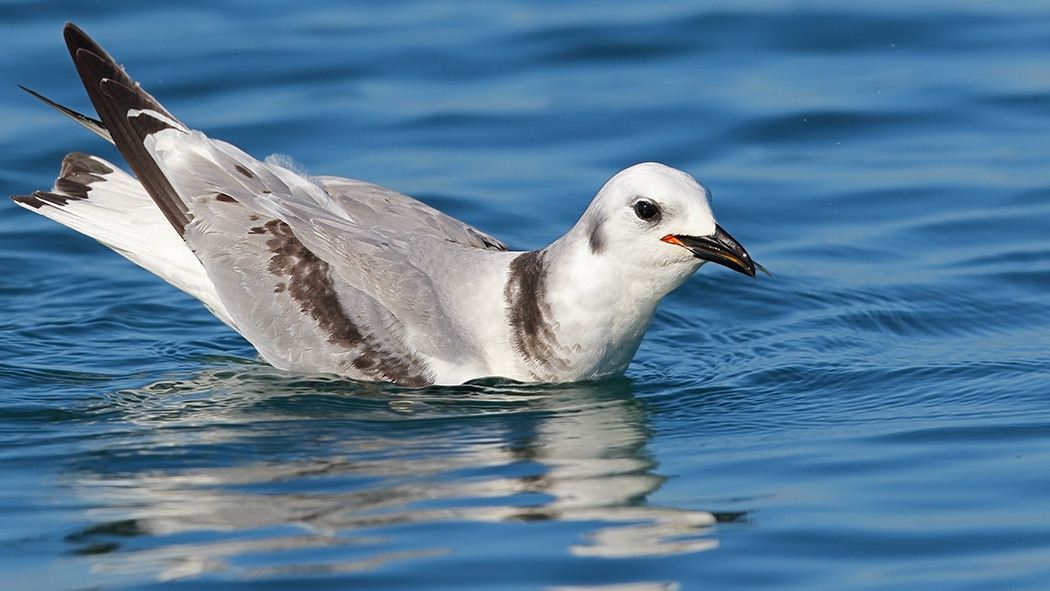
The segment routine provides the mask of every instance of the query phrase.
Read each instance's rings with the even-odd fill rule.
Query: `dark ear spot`
[[[596,221],[591,226],[588,236],[588,240],[591,253],[594,255],[599,255],[603,249],[604,245],[604,239],[601,230],[601,224]]]

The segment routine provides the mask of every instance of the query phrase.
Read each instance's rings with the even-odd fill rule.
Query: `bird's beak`
[[[753,262],[750,256],[746,251],[733,237],[723,230],[720,226],[716,225],[715,231],[712,235],[704,236],[674,235],[670,234],[662,238],[662,241],[683,247],[692,252],[695,257],[720,264],[728,268],[752,277],[756,277],[756,269],[771,275],[765,268]]]

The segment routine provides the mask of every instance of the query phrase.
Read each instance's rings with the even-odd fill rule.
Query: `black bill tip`
[[[755,278],[757,271],[761,271],[771,276],[768,270],[754,262],[748,253],[733,237],[723,230],[720,226],[716,225],[716,229],[713,234],[706,236],[674,235],[670,234],[661,239],[665,242],[683,247],[692,252],[695,257],[722,265],[728,268]]]

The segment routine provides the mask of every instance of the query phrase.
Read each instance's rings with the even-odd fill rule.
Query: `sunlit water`
[[[225,1],[204,3],[0,2],[0,184],[7,195],[50,187],[65,152],[82,149],[116,160],[114,149],[19,91],[17,82],[85,112],[89,107],[61,40],[61,24],[71,19],[95,37],[181,120],[259,156],[285,152],[313,172],[362,178],[414,195],[520,248],[541,247],[568,229],[609,175],[641,160],[657,160],[689,171],[713,190],[717,219],[776,275],[756,281],[709,265],[666,300],[625,379],[541,388],[498,383],[414,390],[284,374],[257,361],[250,346],[189,298],[93,242],[3,200],[0,212],[0,588],[40,590],[157,588],[336,589],[1046,589],[1050,584],[1050,231],[1050,8],[1045,3],[893,2],[388,2],[369,9],[332,1],[277,4]]]

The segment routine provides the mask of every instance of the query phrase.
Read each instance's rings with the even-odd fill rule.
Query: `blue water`
[[[89,239],[2,200],[0,220],[0,588],[17,590],[146,589],[801,589],[1050,589],[1050,7],[1044,2],[686,2],[335,2],[41,2],[0,1],[0,187],[9,195],[50,187],[64,153],[79,149],[117,160],[114,149],[19,91],[20,83],[77,109],[90,110],[61,40],[61,23],[71,19],[96,38],[181,120],[257,155],[290,154],[312,172],[361,178],[409,193],[522,249],[544,246],[568,228],[611,174],[638,161],[656,160],[687,170],[711,188],[718,221],[776,276],[756,281],[710,265],[666,299],[625,379],[549,388],[492,384],[413,390],[283,374],[256,360],[253,349],[189,298]]]

